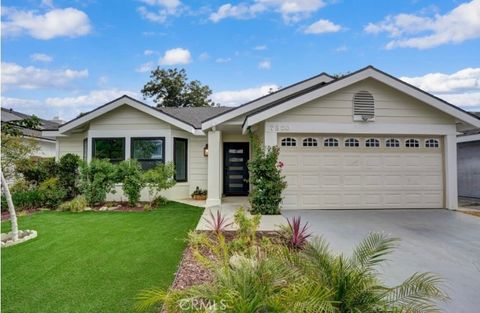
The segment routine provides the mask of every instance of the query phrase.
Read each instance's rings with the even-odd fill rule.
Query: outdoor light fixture
[[[205,157],[207,157],[209,152],[208,149],[208,144],[206,144],[203,150],[203,153]]]

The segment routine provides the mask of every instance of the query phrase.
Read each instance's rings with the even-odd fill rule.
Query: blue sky
[[[480,110],[480,1],[429,1],[425,0],[397,1],[285,0],[246,0],[241,2],[168,0],[77,1],[35,0],[3,0],[2,5],[2,106],[49,118],[57,115],[67,120],[125,93],[141,99],[140,90],[149,77],[149,70],[157,66],[186,68],[189,78],[208,84],[214,92],[213,99],[223,105],[237,105],[277,88],[291,84],[324,71],[333,74],[353,71],[370,64],[420,87],[468,110]]]

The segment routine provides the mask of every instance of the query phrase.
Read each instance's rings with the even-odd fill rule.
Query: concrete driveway
[[[440,275],[445,279],[445,289],[451,298],[450,303],[440,303],[443,312],[462,313],[480,312],[480,218],[457,212],[442,210],[341,210],[332,211],[317,210],[313,211],[286,211],[282,213],[288,218],[301,215],[302,221],[309,221],[310,231],[327,239],[334,251],[350,254],[354,245],[370,232],[384,232],[401,239],[400,246],[390,257],[390,261],[380,270],[385,274],[384,281],[389,284],[397,284],[415,272],[431,271]]]

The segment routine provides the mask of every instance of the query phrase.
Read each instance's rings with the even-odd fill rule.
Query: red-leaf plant
[[[204,216],[204,219],[208,224],[214,232],[217,236],[218,235],[224,231],[225,231],[225,229],[233,224],[232,222],[228,222],[228,219],[224,216],[222,214],[218,209],[215,216],[210,210],[210,218],[205,218]]]
[[[289,245],[293,248],[298,249],[302,249],[307,242],[307,240],[311,235],[312,237],[312,233],[308,232],[308,222],[306,222],[302,227],[301,218],[302,217],[293,217],[291,221],[288,218],[288,222],[291,233],[291,237],[289,241]]]

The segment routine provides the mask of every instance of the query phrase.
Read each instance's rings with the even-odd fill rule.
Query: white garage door
[[[416,137],[411,138],[393,137],[376,138],[364,137],[326,137],[293,135],[279,137],[280,159],[284,164],[284,171],[288,185],[284,193],[283,209],[360,209],[379,208],[383,209],[404,208],[444,208],[443,157],[441,139]]]

